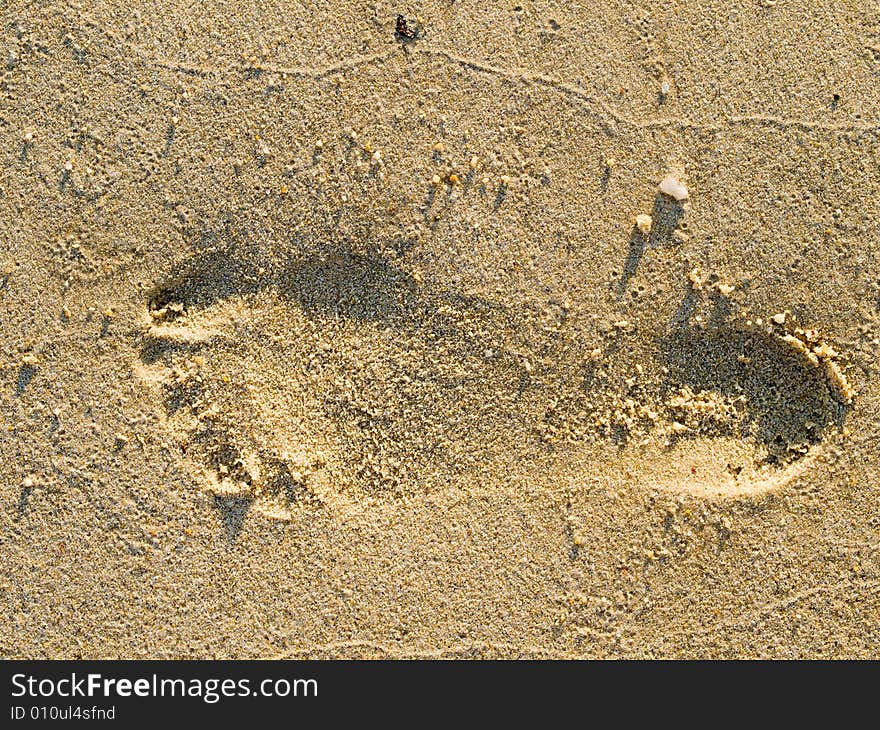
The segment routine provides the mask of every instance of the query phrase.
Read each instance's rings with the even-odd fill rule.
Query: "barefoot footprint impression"
[[[423,283],[393,257],[346,248],[269,255],[231,240],[185,260],[153,291],[145,314],[140,373],[160,390],[168,428],[180,446],[191,473],[219,501],[283,520],[316,508],[354,509],[447,487],[454,478],[478,479],[553,454],[588,462],[594,474],[625,473],[627,481],[710,496],[748,495],[781,483],[806,465],[824,440],[840,428],[853,397],[830,349],[814,333],[718,310],[718,297],[707,319],[698,314],[673,325],[654,342],[651,357],[633,360],[628,322],[596,332],[578,326],[578,309],[567,302],[531,308],[482,299]]]

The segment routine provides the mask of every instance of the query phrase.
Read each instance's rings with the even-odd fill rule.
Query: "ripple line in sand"
[[[412,54],[431,56],[473,71],[508,79],[512,81],[545,86],[563,95],[576,98],[585,103],[589,112],[599,119],[609,134],[616,134],[618,125],[640,130],[650,130],[674,128],[684,131],[719,133],[738,127],[775,127],[781,129],[795,129],[815,133],[847,133],[880,134],[880,124],[839,124],[769,115],[743,115],[726,117],[719,121],[705,123],[695,122],[685,118],[667,117],[641,121],[623,113],[583,86],[526,68],[495,65],[486,60],[464,56],[438,46],[429,46],[424,44],[407,50]],[[309,66],[284,66],[272,64],[232,64],[224,66],[192,65],[153,56],[141,47],[122,38],[115,32],[104,27],[85,13],[77,11],[80,19],[119,45],[127,48],[151,65],[175,73],[203,77],[218,76],[234,73],[271,73],[304,78],[319,79],[363,67],[387,62],[399,53],[397,45],[376,53],[348,58],[323,65]]]

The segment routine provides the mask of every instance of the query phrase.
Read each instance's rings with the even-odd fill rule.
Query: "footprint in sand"
[[[168,428],[179,444],[193,476],[233,514],[253,508],[272,518],[289,519],[311,508],[354,509],[443,488],[456,479],[493,478],[552,453],[597,475],[713,497],[752,494],[784,482],[809,464],[823,442],[842,427],[852,395],[830,349],[813,333],[732,313],[717,296],[711,304],[692,294],[674,324],[654,343],[649,356],[635,358],[630,343],[632,324],[620,323],[586,337],[568,303],[516,307],[426,285],[391,257],[344,248],[265,254],[232,240],[180,263],[155,289],[145,307],[139,370],[159,390]]]

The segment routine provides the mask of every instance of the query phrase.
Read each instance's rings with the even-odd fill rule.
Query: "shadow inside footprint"
[[[363,254],[340,248],[294,256],[281,266],[269,262],[259,267],[253,258],[239,254],[234,247],[214,251],[188,259],[166,279],[165,284],[155,290],[149,300],[149,309],[155,318],[167,323],[190,311],[204,309],[230,297],[251,294],[271,288],[276,290],[282,297],[302,308],[305,313],[317,316],[337,316],[365,320],[381,320],[399,317],[406,312],[416,289],[415,283],[410,275],[393,265],[388,259],[376,254]]]
[[[153,316],[166,322],[172,321],[190,309],[203,309],[231,296],[253,293],[266,287],[267,281],[260,277],[258,267],[248,257],[237,257],[233,248],[211,251],[191,257],[173,270],[163,285],[155,289],[149,298],[148,307]]]
[[[340,316],[361,320],[379,320],[398,319],[409,311],[416,288],[411,276],[394,266],[385,258],[375,255],[365,255],[343,250],[320,255],[313,255],[294,260],[281,273],[279,279],[279,293],[289,300],[297,303],[307,315],[326,316]]]
[[[668,373],[664,388],[668,396],[685,386],[690,393],[710,392],[719,394],[739,412],[729,419],[731,436],[752,437],[767,449],[767,463],[784,465],[802,457],[812,445],[820,442],[828,427],[841,427],[847,408],[834,396],[823,369],[810,363],[780,337],[768,332],[739,329],[735,327],[707,328],[691,326],[676,329],[660,342]],[[696,403],[692,411],[704,414],[708,409],[704,401]]]

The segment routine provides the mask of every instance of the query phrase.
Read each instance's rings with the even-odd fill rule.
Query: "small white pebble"
[[[640,232],[646,235],[650,233],[652,226],[652,216],[645,214],[640,214],[635,217],[635,224]]]
[[[661,182],[659,188],[662,193],[674,198],[675,200],[680,201],[687,199],[689,196],[689,192],[685,185],[674,175],[668,174]]]

